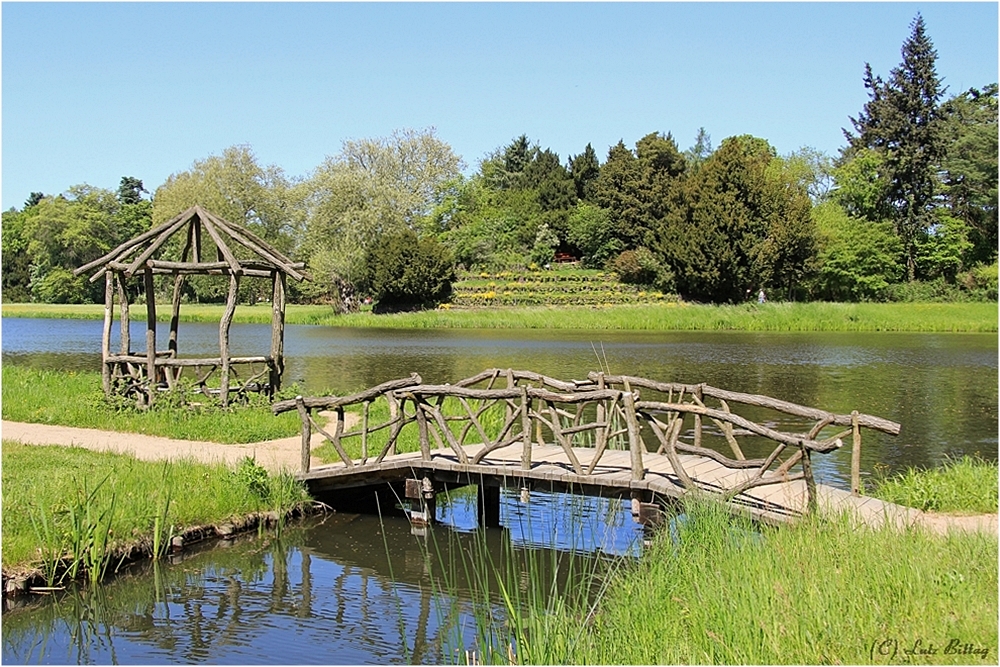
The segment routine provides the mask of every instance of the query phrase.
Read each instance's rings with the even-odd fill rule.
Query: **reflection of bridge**
[[[425,385],[419,376],[387,382],[351,396],[302,398],[275,403],[274,414],[297,409],[302,422],[302,477],[316,494],[405,482],[406,497],[430,503],[440,487],[478,483],[485,522],[497,523],[500,486],[514,486],[526,494],[532,488],[631,498],[634,516],[643,517],[652,502],[694,496],[713,498],[756,519],[774,523],[787,521],[816,509],[849,509],[871,524],[890,516],[895,521],[911,521],[913,511],[859,495],[861,427],[898,435],[900,424],[856,412],[840,415],[763,396],[724,391],[710,386],[659,382],[643,378],[591,373],[587,380],[566,382],[526,371],[491,369],[452,385]],[[852,492],[814,483],[811,457],[838,449],[849,435],[852,443]],[[730,405],[777,412],[796,423],[802,432],[783,431],[735,413]],[[310,468],[312,431],[320,431],[339,456],[339,463]],[[325,430],[312,416],[313,409],[334,411],[334,428]],[[355,428],[345,429],[345,408],[360,407],[361,423]],[[752,449],[767,455],[748,459],[743,452]],[[360,456],[350,456],[348,439],[353,448]]]

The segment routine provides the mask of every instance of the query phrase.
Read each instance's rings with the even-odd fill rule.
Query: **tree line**
[[[195,203],[248,227],[289,255],[307,262],[314,281],[293,287],[292,299],[355,307],[359,296],[370,296],[383,308],[420,306],[446,299],[457,267],[474,272],[546,267],[559,258],[614,271],[622,280],[703,302],[736,303],[763,289],[771,299],[876,300],[942,298],[997,298],[997,83],[948,97],[935,69],[937,55],[919,14],[902,49],[902,62],[883,79],[866,66],[862,80],[870,98],[844,132],[847,144],[835,158],[806,147],[783,157],[764,139],[747,135],[725,138],[716,149],[703,127],[689,148],[682,150],[670,133],[651,132],[630,146],[619,140],[601,160],[591,144],[565,159],[522,134],[484,157],[471,175],[463,175],[464,162],[433,129],[396,131],[388,137],[347,141],[305,178],[288,177],[280,167],[261,165],[249,145],[233,146],[169,177],[150,197],[139,179],[125,176],[116,192],[81,184],[53,197],[34,192],[22,208],[3,212],[3,298],[7,301],[80,302],[100,299],[99,288],[73,276],[70,270]],[[187,283],[189,300],[218,301],[223,287],[206,278]],[[248,283],[240,298],[266,298]]]

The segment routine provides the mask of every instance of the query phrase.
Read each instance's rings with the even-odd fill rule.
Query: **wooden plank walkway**
[[[297,476],[316,491],[327,491],[373,485],[427,476],[438,482],[456,484],[481,482],[489,485],[561,490],[590,495],[629,497],[636,490],[650,500],[653,495],[668,499],[679,498],[687,493],[665,454],[647,453],[643,458],[645,473],[642,480],[633,479],[630,452],[619,450],[605,451],[593,473],[589,475],[576,474],[565,450],[558,446],[533,446],[531,470],[523,470],[521,465],[522,449],[520,443],[491,451],[479,464],[462,464],[456,452],[450,448],[432,450],[430,460],[424,460],[420,452],[386,456],[380,463],[356,464],[350,469],[342,463],[320,466]],[[752,488],[729,501],[730,510],[767,523],[786,523],[804,515],[808,509],[806,481],[799,479]],[[913,525],[920,515],[919,511],[841,490],[827,485],[817,484],[817,504],[820,512],[849,512],[866,525],[877,527],[888,521],[899,527]],[[707,457],[681,453],[680,462],[699,489],[711,495],[723,493],[749,478],[754,471],[750,469],[735,470]],[[572,450],[585,469],[594,455],[594,449],[576,447]],[[464,448],[470,462],[483,445],[468,445]]]

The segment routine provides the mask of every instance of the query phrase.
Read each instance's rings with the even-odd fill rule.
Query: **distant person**
[[[765,293],[763,289],[761,289],[758,294],[758,303],[761,304],[766,302],[766,297]]]

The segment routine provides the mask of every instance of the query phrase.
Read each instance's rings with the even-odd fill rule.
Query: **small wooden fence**
[[[666,456],[685,491],[696,492],[707,490],[686,468],[679,454],[692,454],[714,460],[729,469],[750,472],[744,481],[721,492],[722,500],[729,500],[751,488],[801,479],[806,481],[809,508],[817,506],[811,454],[828,453],[843,446],[843,439],[852,436],[852,492],[860,492],[861,427],[898,435],[900,424],[856,412],[841,415],[760,395],[731,392],[700,384],[665,383],[639,377],[590,373],[587,380],[563,381],[528,371],[490,369],[452,385],[424,385],[419,375],[387,382],[348,397],[299,397],[273,404],[275,414],[297,409],[302,427],[302,473],[310,472],[311,434],[317,430],[333,445],[344,467],[375,466],[396,452],[405,426],[415,422],[422,461],[432,460],[432,440],[438,449],[451,450],[462,465],[476,466],[495,450],[520,444],[522,470],[531,470],[533,446],[560,446],[576,475],[592,475],[608,449],[629,450],[632,480],[645,478],[644,456]],[[736,405],[770,409],[799,419],[807,429],[803,432],[784,432],[749,419],[731,410]],[[739,438],[754,438],[774,446],[766,457],[747,459]],[[321,427],[312,414],[318,410],[335,411],[333,434]],[[362,418],[358,426],[345,431],[345,409],[360,404]],[[388,419],[371,424],[372,405],[383,398],[388,404]],[[344,443],[351,438],[360,438],[360,458],[348,456]],[[373,435],[388,430],[377,451],[370,451]],[[705,445],[710,437],[729,450],[730,456]],[[820,435],[829,427],[844,427],[831,435]],[[705,405],[711,398],[719,407]]]

